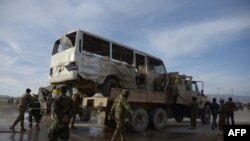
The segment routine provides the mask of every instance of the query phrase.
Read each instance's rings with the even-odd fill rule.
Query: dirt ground
[[[127,130],[124,131],[125,138],[130,141],[166,141],[164,140],[173,141],[184,141],[182,140],[191,141],[223,141],[222,134],[217,130],[211,130],[211,125],[202,125],[198,119],[197,124],[197,129],[193,130],[188,129],[190,126],[189,119],[184,119],[183,123],[177,123],[173,120],[168,120],[168,126],[164,131],[147,130],[141,133],[134,133]],[[93,118],[88,122],[84,122],[77,120],[76,127],[77,125],[77,129],[71,130],[70,141],[107,141],[111,140],[114,129],[106,127],[98,127],[96,123],[97,122],[95,118]],[[48,140],[47,136],[48,132],[48,125],[44,124],[47,122],[44,122],[40,131],[24,132],[23,133],[17,132],[16,133],[12,132],[0,132],[0,141],[44,141]],[[17,114],[16,108],[12,106],[6,106],[0,105],[0,129],[3,130],[8,128],[12,123],[15,118],[16,118]],[[236,111],[235,116],[236,124],[250,124],[250,111]],[[28,122],[26,118],[25,120],[26,124],[25,125],[28,129]],[[48,119],[44,121],[49,121],[49,117]],[[47,117],[42,118],[46,119]],[[19,125],[16,127],[19,128]]]

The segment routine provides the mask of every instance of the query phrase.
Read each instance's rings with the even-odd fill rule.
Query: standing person
[[[24,114],[27,109],[29,104],[32,103],[33,99],[31,95],[30,94],[31,90],[28,88],[27,87],[26,92],[25,94],[21,96],[20,101],[20,103],[18,105],[18,109],[19,113],[18,116],[12,125],[13,126],[11,126],[8,128],[14,131],[15,131],[15,127],[18,123],[19,121],[20,123],[21,129],[19,130],[23,131],[27,131],[26,130],[24,127]]]
[[[54,100],[52,107],[52,112],[54,113],[53,122],[51,125],[48,137],[49,137],[49,141],[57,141],[59,136],[60,140],[67,141],[68,141],[70,135],[69,132],[69,117],[71,106],[70,108],[71,101],[70,103],[70,98],[66,95],[67,89],[65,86],[62,86],[61,89],[61,95]]]
[[[113,105],[112,106],[111,110],[108,117],[109,119],[113,117],[113,115],[115,115],[116,127],[116,129],[112,137],[111,141],[114,141],[117,136],[120,135],[121,139],[121,141],[124,141],[124,138],[122,133],[122,129],[124,125],[125,120],[124,116],[125,118],[124,112],[125,114],[126,110],[132,115],[132,111],[130,107],[130,105],[127,100],[128,96],[130,92],[129,91],[124,89],[116,99]]]
[[[210,105],[212,117],[213,117],[212,125],[212,129],[218,128],[217,127],[217,115],[219,112],[219,105],[216,101],[216,98],[213,98],[213,101],[211,105]]]
[[[36,126],[38,131],[40,130],[39,123],[42,116],[40,112],[40,110],[41,106],[39,101],[38,99],[38,95],[33,94],[33,101],[29,106],[29,123],[30,131],[32,131],[32,126],[33,116],[36,123]]]
[[[80,107],[82,103],[82,99],[80,91],[78,89],[77,93],[75,93],[72,97],[72,106],[70,114],[71,127],[72,129],[76,129],[76,127],[74,126],[76,115],[79,111],[80,109]]]
[[[190,129],[195,129],[196,127],[196,119],[198,110],[198,106],[197,99],[196,97],[192,97],[192,101],[190,105],[190,113],[191,127]]]
[[[228,126],[229,124],[229,119],[231,119],[231,122],[233,126],[235,124],[234,119],[234,111],[236,108],[236,104],[233,102],[231,97],[229,97],[229,99],[225,104],[227,114],[226,121]]]
[[[226,115],[226,109],[224,103],[224,99],[220,99],[220,108],[219,115],[220,113],[219,120],[219,128],[222,132],[224,129]]]

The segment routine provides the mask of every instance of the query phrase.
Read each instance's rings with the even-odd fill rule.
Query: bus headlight
[[[75,62],[70,62],[69,64],[64,67],[69,71],[76,70],[77,70],[77,66],[76,66]]]

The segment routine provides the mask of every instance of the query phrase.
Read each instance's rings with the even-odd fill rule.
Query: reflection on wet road
[[[181,141],[185,140],[196,141],[217,141],[223,139],[218,130],[211,130],[210,126],[206,125],[202,125],[198,119],[197,130],[189,130],[189,119],[185,119],[183,123],[177,123],[173,120],[168,120],[168,127],[164,130],[160,131],[150,130],[150,129],[144,132],[140,133],[135,133],[125,130],[124,134],[126,139],[130,141],[160,141],[164,140],[173,141]],[[90,122],[82,122],[78,121],[76,124],[77,129],[71,130],[70,141],[110,141],[113,133],[114,129],[106,127],[97,127],[95,119],[91,119]],[[1,136],[0,137],[0,141],[47,141],[48,128],[43,128],[39,131],[35,130],[31,132],[0,132]],[[16,117],[17,113],[14,107],[4,106],[0,106],[0,129],[8,129],[12,122]],[[239,119],[237,123],[250,123],[250,119],[246,118],[250,116],[250,111],[241,111],[236,114],[235,120]],[[26,128],[27,126],[27,119],[26,121]]]

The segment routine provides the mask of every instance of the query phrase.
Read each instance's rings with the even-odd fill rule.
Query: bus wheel
[[[154,129],[159,130],[160,130],[164,129],[167,125],[167,115],[166,111],[160,108],[156,108],[152,110],[150,114],[150,121]]]
[[[134,115],[133,115],[131,120],[129,124],[129,127],[135,132],[141,132],[145,130],[148,126],[149,122],[149,118],[147,113],[146,110],[145,110],[142,108],[138,108],[134,110]]]
[[[102,94],[105,96],[110,96],[111,92],[111,88],[118,88],[119,86],[119,85],[118,81],[117,81],[113,79],[107,79],[102,86]]]

